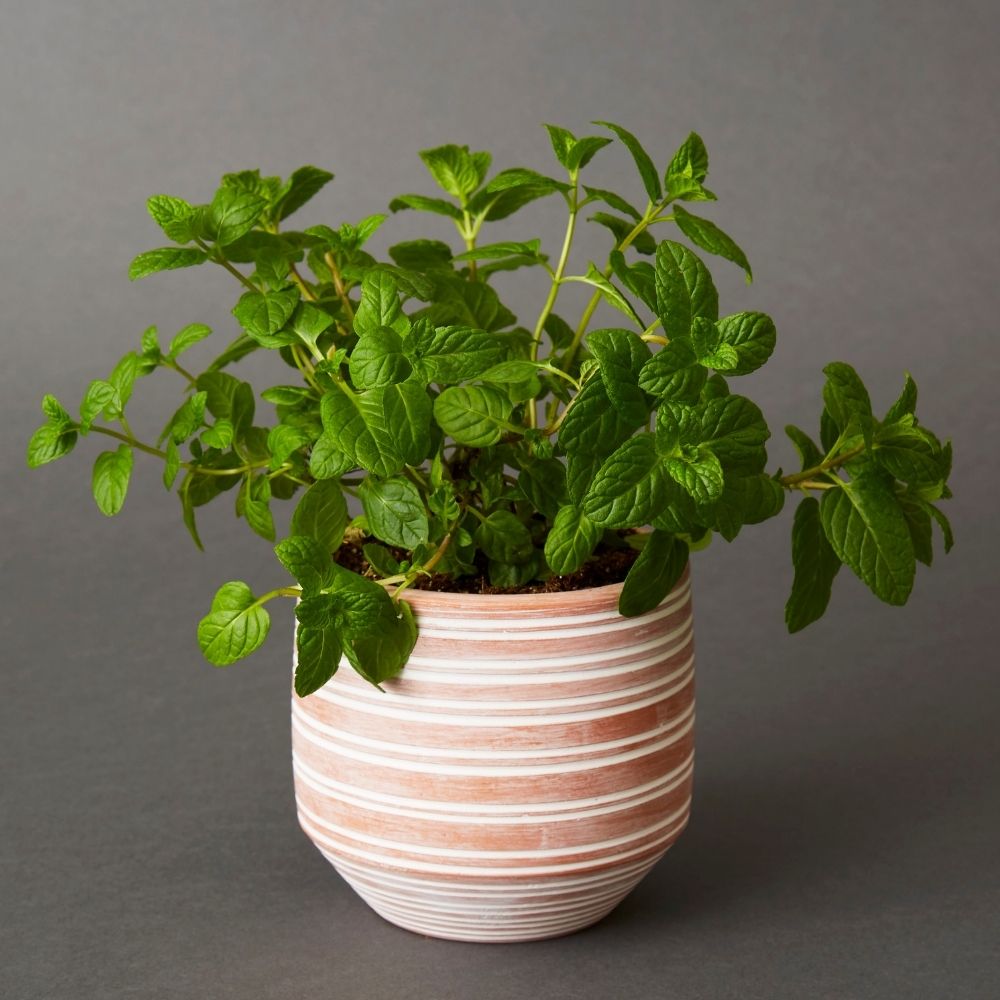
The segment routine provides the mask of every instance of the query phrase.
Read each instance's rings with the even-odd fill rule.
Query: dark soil
[[[624,542],[616,546],[600,543],[589,561],[576,572],[562,576],[553,576],[543,581],[533,581],[521,587],[504,589],[491,585],[484,565],[482,572],[453,579],[449,576],[438,574],[417,578],[411,589],[474,594],[516,594],[561,592],[593,588],[622,582],[639,553]],[[363,575],[374,576],[362,550],[362,541],[345,541],[334,556],[339,565]],[[407,558],[408,554],[401,550],[391,550],[398,561]]]

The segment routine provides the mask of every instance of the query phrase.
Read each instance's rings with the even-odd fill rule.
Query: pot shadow
[[[737,910],[753,910],[761,899],[792,898],[848,882],[879,881],[897,889],[911,867],[904,851],[928,845],[935,840],[934,820],[956,808],[956,800],[977,791],[957,778],[953,767],[930,770],[920,754],[903,751],[877,761],[842,756],[797,763],[794,767],[761,761],[751,770],[743,763],[738,774],[696,773],[691,824],[655,869],[603,923],[625,932],[642,924],[710,916],[714,919]]]

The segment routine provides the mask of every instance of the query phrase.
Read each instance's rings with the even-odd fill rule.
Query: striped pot
[[[294,774],[299,819],[307,835],[370,906],[392,923],[429,936],[479,942],[513,942],[560,936],[593,924],[612,910],[670,847],[688,821],[692,781],[694,704],[692,626],[688,572],[658,609],[637,618],[622,618],[616,610],[621,584],[576,592],[491,596],[408,591],[420,634],[406,669],[381,693],[344,666],[323,689],[292,704]]]

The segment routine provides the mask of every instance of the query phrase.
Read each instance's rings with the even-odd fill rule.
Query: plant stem
[[[309,301],[315,302],[319,299],[298,272],[293,262],[289,262],[289,272],[294,282],[298,287],[305,298]]]
[[[864,444],[857,447],[825,459],[817,465],[802,472],[781,477],[778,481],[786,489],[808,483],[812,486],[810,482],[816,476],[838,468],[865,450]]]
[[[353,323],[355,313],[347,292],[341,273],[332,251],[329,251],[324,254],[324,261],[330,270],[335,290],[340,301],[350,322]]]
[[[570,367],[593,315],[602,297],[601,290],[595,290],[584,311],[571,343],[560,360],[561,366],[566,369]],[[654,222],[663,220],[658,218],[658,213],[666,207],[672,199],[668,196],[662,202],[648,209],[642,219],[636,222],[632,229],[615,248],[620,252],[628,248],[640,234]],[[605,268],[603,273],[606,278],[611,274],[611,268],[609,263]]]
[[[223,267],[228,271],[242,284],[251,291],[258,292],[261,290],[255,285],[226,259],[219,248],[215,248],[214,250],[201,240],[196,238],[195,243],[204,251],[208,254],[210,259]]]
[[[176,372],[186,379],[192,385],[196,385],[197,378],[175,361],[164,358],[162,362],[164,366],[169,368]]]

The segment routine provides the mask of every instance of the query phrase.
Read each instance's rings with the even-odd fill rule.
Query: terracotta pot
[[[629,620],[616,613],[620,585],[555,594],[489,596],[408,591],[421,634],[404,673],[381,693],[344,666],[323,689],[292,704],[294,773],[300,823],[308,836],[370,906],[392,923],[429,936],[479,942],[523,941],[564,935],[601,920],[639,882],[678,837],[689,817],[693,762],[694,682],[690,591],[688,572],[657,610]]]

